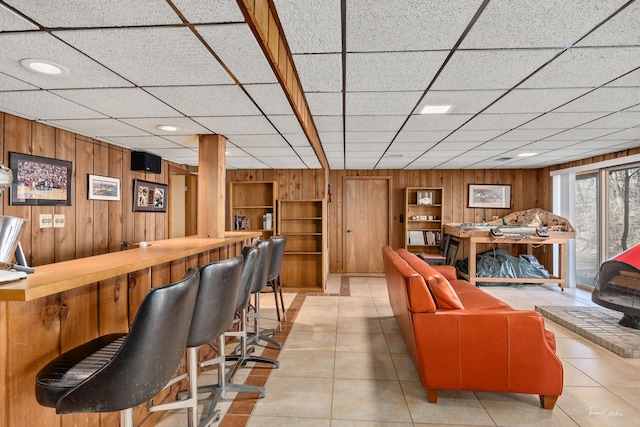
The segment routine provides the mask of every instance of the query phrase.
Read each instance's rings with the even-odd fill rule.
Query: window
[[[632,246],[640,242],[640,166],[634,165],[608,170],[607,183],[607,218],[606,231],[607,253],[604,259],[608,259],[626,250]]]

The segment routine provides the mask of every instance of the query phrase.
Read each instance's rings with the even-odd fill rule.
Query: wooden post
[[[198,189],[197,224],[197,230],[198,238],[223,238],[225,234],[225,204],[226,172],[225,168],[226,160],[225,150],[226,146],[226,138],[221,135],[200,135],[199,144]]]

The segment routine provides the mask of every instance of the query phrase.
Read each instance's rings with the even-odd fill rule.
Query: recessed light
[[[20,62],[22,66],[29,70],[44,74],[56,76],[68,75],[69,71],[66,67],[49,61],[36,59],[22,59]]]
[[[425,105],[421,111],[421,114],[444,114],[448,112],[452,107],[451,105]]]
[[[529,157],[537,155],[539,153],[533,153],[527,152],[529,153],[523,153],[516,155],[519,157]]]
[[[180,127],[169,125],[158,125],[157,128],[161,130],[171,132],[175,132],[181,129]]]

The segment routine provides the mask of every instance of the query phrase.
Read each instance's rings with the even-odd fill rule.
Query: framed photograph
[[[13,152],[9,152],[9,166],[13,174],[13,182],[10,189],[10,205],[59,205],[72,206],[72,162],[61,160]]]
[[[88,199],[94,200],[121,201],[120,183],[120,179],[116,178],[90,174],[88,174]]]
[[[495,185],[473,184],[468,184],[468,208],[511,208],[511,185]]]
[[[168,187],[166,184],[158,183],[135,179],[134,181],[133,198],[133,212],[166,212],[166,209],[168,197]]]

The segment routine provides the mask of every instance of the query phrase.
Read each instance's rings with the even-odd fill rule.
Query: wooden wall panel
[[[25,219],[29,222],[21,237],[21,242],[29,264],[34,266],[100,254],[120,250],[121,241],[133,243],[142,240],[150,241],[168,238],[168,215],[164,213],[133,213],[132,208],[134,172],[130,171],[130,150],[115,146],[86,137],[0,112],[0,126],[1,160],[8,165],[10,151],[59,159],[73,162],[72,195],[72,206],[9,206],[9,191],[4,192],[0,213]],[[94,201],[87,198],[87,176],[92,173],[121,179],[121,201]],[[64,228],[39,228],[39,214],[64,214],[67,221]],[[163,161],[162,174],[135,172],[135,177],[150,181],[167,183],[170,162]]]
[[[54,228],[54,244],[52,252],[54,253],[55,262],[59,262],[74,259],[76,255],[76,244],[75,233],[76,229],[75,210],[74,206],[56,206],[54,210],[54,214],[61,214],[65,215],[65,227],[59,228]],[[55,143],[55,157],[58,159],[75,162],[75,137],[73,133],[61,130],[56,130]]]

